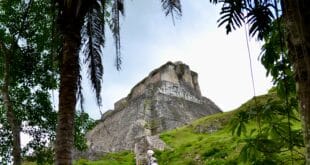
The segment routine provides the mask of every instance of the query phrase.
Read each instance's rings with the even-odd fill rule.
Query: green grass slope
[[[164,151],[156,151],[156,156],[158,159],[160,165],[168,164],[171,165],[178,165],[182,164],[186,165],[203,164],[237,164],[236,160],[240,151],[240,145],[238,142],[238,137],[231,136],[231,132],[227,125],[229,123],[229,119],[234,115],[235,111],[231,112],[228,112],[217,114],[200,119],[196,121],[189,125],[170,131],[164,133],[160,135],[160,138],[165,141],[170,148]]]
[[[255,101],[252,99],[248,101],[235,110],[228,112],[220,113],[199,119],[183,127],[162,133],[159,137],[168,144],[168,149],[161,151],[155,151],[155,156],[158,160],[158,165],[219,165],[267,164],[265,163],[259,163],[249,162],[245,163],[240,161],[239,154],[245,144],[244,140],[245,136],[241,134],[241,137],[232,134],[231,125],[231,119],[235,117],[239,112],[246,111],[256,106],[266,104],[269,99],[278,99],[274,93],[270,93],[268,94],[257,97]],[[75,165],[135,165],[134,154],[131,152],[125,151],[118,153],[113,153],[103,156],[102,159],[95,161],[91,161],[82,159],[75,162]],[[299,158],[294,160],[290,159],[296,155],[284,150],[277,154],[277,159],[286,160],[289,161],[282,161],[279,164],[302,164],[303,160]],[[254,128],[258,128],[257,123],[254,119],[246,125],[248,131]],[[300,122],[294,120],[292,127],[297,130],[301,128]],[[297,148],[297,152],[303,153],[303,148]],[[270,164],[278,164],[274,162]]]
[[[132,152],[126,151],[122,151],[124,152],[112,153],[108,154],[104,156],[99,160],[95,161],[90,161],[85,159],[81,159],[75,162],[74,165],[134,165],[135,163],[134,155]]]
[[[245,137],[233,136],[230,123],[231,119],[239,112],[248,110],[248,109],[258,105],[266,104],[267,100],[276,99],[275,94],[269,94],[257,97],[256,98],[256,104],[253,98],[234,111],[221,113],[209,116],[199,119],[188,125],[161,134],[160,138],[165,141],[170,148],[163,151],[156,151],[156,156],[160,165],[199,165],[203,164],[214,165],[219,165],[250,164],[256,164],[252,162],[242,163],[239,159],[239,154],[242,148],[245,144],[243,140],[240,139]],[[289,151],[284,151],[280,153],[280,159],[289,161],[282,161],[278,164],[303,164],[301,159],[290,161],[292,156]],[[247,130],[257,127],[256,121],[250,121],[247,125]],[[293,122],[293,128],[300,129],[300,122]],[[298,150],[302,152],[303,147]]]

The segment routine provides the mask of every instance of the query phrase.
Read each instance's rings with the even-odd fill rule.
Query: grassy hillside
[[[159,164],[167,164],[171,165],[184,164],[204,164],[206,161],[210,164],[214,163],[223,164],[236,164],[236,159],[240,150],[238,142],[238,138],[231,136],[230,130],[226,126],[230,118],[235,112],[228,112],[210,116],[205,118],[200,119],[187,126],[180,128],[164,133],[160,136],[171,148],[166,150],[162,152],[157,151],[155,156],[159,159]]]
[[[257,97],[256,100],[252,99],[233,111],[216,114],[199,119],[187,125],[161,134],[160,138],[166,142],[169,148],[163,151],[155,151],[155,157],[157,158],[160,165],[199,165],[203,164],[212,165],[257,164],[303,164],[301,153],[303,153],[303,147],[294,147],[294,152],[284,149],[277,153],[258,154],[256,155],[249,151],[247,156],[257,157],[257,160],[268,157],[270,158],[270,161],[260,162],[260,161],[243,163],[239,156],[241,150],[246,145],[245,140],[251,139],[250,130],[258,128],[258,125],[255,117],[246,124],[246,134],[241,134],[240,137],[232,134],[232,126],[231,121],[241,114],[240,112],[246,112],[250,109],[264,105],[271,100],[276,100],[278,99],[275,94],[269,94]],[[134,154],[129,152],[123,152],[119,153],[109,154],[96,161],[80,160],[75,162],[76,165],[118,165],[116,164],[127,165],[135,164],[134,158]],[[293,130],[299,130],[301,127],[300,122],[295,120],[292,123]],[[300,134],[300,137],[291,137],[294,139],[302,138]],[[261,125],[265,124],[263,119]],[[279,120],[286,120],[284,117]]]
[[[135,163],[134,155],[132,152],[126,151],[122,151],[124,152],[114,153],[108,154],[104,156],[99,160],[95,161],[91,161],[83,159],[81,159],[75,162],[74,165],[134,165]]]
[[[199,119],[190,124],[180,128],[160,134],[160,136],[171,148],[164,151],[157,151],[156,156],[160,165],[198,165],[202,164],[215,165],[221,165],[248,164],[252,164],[251,162],[243,163],[240,161],[239,154],[245,143],[245,139],[249,138],[243,135],[239,137],[239,136],[232,135],[231,123],[231,119],[235,117],[239,112],[246,111],[253,107],[263,105],[272,99],[278,99],[274,94],[270,94],[266,95],[260,96],[247,102],[234,111],[217,114]],[[302,153],[303,148],[294,148],[296,149],[292,153],[286,150],[281,151],[280,153],[265,155],[263,156],[269,156],[274,159],[272,163],[261,162],[256,164],[303,164],[302,156],[298,152]],[[251,120],[246,126],[247,130],[258,128],[256,120]],[[297,130],[301,128],[300,122],[294,121],[292,125],[293,129]],[[259,156],[257,154],[258,159],[259,161]],[[262,125],[265,123],[259,123]]]
[[[247,135],[250,130],[258,127],[255,117],[246,124],[245,126],[247,134],[246,135],[237,136],[232,134],[232,126],[231,121],[242,112],[247,112],[249,109],[266,105],[271,100],[277,100],[276,94],[272,94],[263,95],[250,100],[235,110],[234,111],[221,113],[209,116],[199,119],[188,125],[161,134],[160,138],[166,142],[169,148],[164,151],[156,151],[155,155],[160,165],[198,165],[203,164],[214,165],[255,164],[254,162],[241,162],[239,156],[241,151],[245,144],[245,139],[249,138]],[[298,148],[294,147],[294,153],[287,150],[281,150],[281,152],[275,154],[273,153],[261,155],[257,155],[258,160],[262,159],[264,157],[270,157],[270,162],[266,161],[262,162],[258,161],[256,163],[257,164],[303,164],[302,156],[298,152],[302,153],[303,147]],[[130,163],[134,164],[134,155],[127,153],[122,158],[122,154],[111,154],[105,157],[101,161],[94,162],[83,160],[76,164],[130,164]],[[301,128],[300,122],[294,121],[291,126],[296,130]],[[246,155],[252,157],[256,155]],[[261,125],[265,124],[263,120]],[[115,157],[119,157],[116,160]]]

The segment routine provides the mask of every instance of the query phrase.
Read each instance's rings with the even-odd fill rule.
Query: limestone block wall
[[[148,137],[154,137],[163,131],[176,128],[204,116],[220,112],[222,111],[208,98],[202,96],[199,88],[198,77],[197,73],[190,70],[188,66],[180,62],[173,63],[169,62],[168,63],[153,71],[133,88],[128,96],[115,103],[114,110],[107,111],[102,117],[102,119],[87,135],[87,143],[92,152],[97,153],[112,152],[124,150],[133,150],[146,144],[152,148],[158,146],[161,150],[163,146],[158,140],[147,139],[152,143],[148,144],[143,141]]]
[[[159,68],[151,72],[148,77],[147,77],[141,81],[135,86],[134,86],[129,95],[127,99],[134,98],[144,93],[146,89],[146,87],[150,85],[150,84],[154,84],[158,82],[163,81],[170,82],[174,84],[181,84],[179,83],[185,84],[189,86],[195,90],[197,94],[201,94],[199,85],[198,80],[198,74],[195,72],[191,71],[188,65],[184,64],[181,62],[171,63],[173,62],[168,62]]]

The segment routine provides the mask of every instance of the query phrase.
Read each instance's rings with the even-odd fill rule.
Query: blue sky
[[[183,15],[180,19],[176,19],[174,26],[170,16],[165,16],[160,4],[160,0],[134,0],[132,1],[125,1],[125,17],[121,19],[121,49],[123,62],[121,71],[117,71],[114,65],[114,51],[113,40],[110,33],[107,34],[107,39],[103,57],[104,69],[102,97],[103,103],[102,112],[113,108],[114,103],[127,95],[133,86],[149,74],[154,69],[169,61],[181,61],[189,65],[192,70],[198,73],[200,86],[203,95],[211,99],[224,111],[228,111],[238,107],[244,102],[254,96],[251,80],[249,61],[244,28],[227,35],[226,35],[224,27],[217,28],[217,21],[219,17],[219,8],[210,4],[208,0],[192,0],[182,1],[182,5]],[[256,42],[255,39],[250,39],[250,47],[253,65],[256,93],[261,94],[266,93],[271,86],[271,78],[266,78],[264,69],[258,60],[261,43]],[[84,94],[86,99],[85,110],[89,113],[92,118],[96,119],[100,118],[99,108],[96,106],[95,97],[88,85],[88,82],[85,77]]]

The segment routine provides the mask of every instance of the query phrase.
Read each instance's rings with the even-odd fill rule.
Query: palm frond
[[[120,71],[122,62],[121,58],[121,54],[120,33],[120,12],[123,16],[124,14],[124,4],[123,0],[114,0],[112,6],[112,21],[110,27],[113,34],[115,44],[116,54],[115,65],[118,71],[119,69]]]
[[[174,12],[178,15],[181,15],[182,13],[181,4],[180,0],[161,0],[162,4],[162,7],[165,12],[166,16],[170,14],[173,14]]]
[[[274,16],[272,11],[269,9],[273,7],[273,5],[268,1],[257,1],[257,3],[248,9],[249,11],[246,17],[248,20],[247,22],[250,26],[249,32],[252,37],[254,37],[257,33],[257,38],[260,40],[262,40],[267,33],[269,33],[271,24],[274,19]]]
[[[180,0],[161,0],[162,4],[162,7],[164,11],[166,16],[170,14],[171,14],[173,22],[174,22],[174,17],[176,16],[180,17],[182,15],[182,11],[181,4]]]
[[[222,2],[224,3],[221,10],[220,15],[222,15],[218,21],[219,24],[218,27],[223,26],[221,25],[226,24],[226,32],[227,34],[231,32],[233,28],[234,31],[237,27],[241,27],[243,23],[243,11],[245,8],[245,6],[243,0],[224,0],[220,2]]]
[[[82,78],[81,74],[79,74],[77,82],[77,99],[79,102],[81,110],[84,111],[84,105],[83,107],[84,103],[84,97],[82,91]]]
[[[85,21],[86,21],[85,25],[82,31],[83,41],[83,47],[82,51],[86,56],[86,58],[84,62],[88,64],[88,70],[90,81],[91,79],[92,86],[95,91],[98,105],[101,105],[101,97],[100,95],[102,78],[103,72],[103,68],[102,61],[101,57],[103,53],[102,50],[104,43],[105,39],[104,32],[104,25],[103,4],[102,6],[99,2],[92,7],[92,8],[86,15]]]

